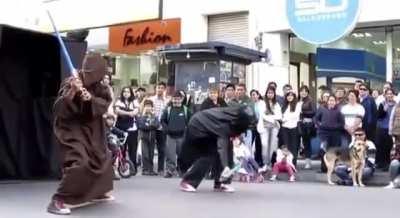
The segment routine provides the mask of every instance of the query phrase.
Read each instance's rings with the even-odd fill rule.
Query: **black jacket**
[[[343,130],[345,122],[344,123],[344,118],[341,112],[337,106],[333,109],[329,109],[325,106],[320,106],[314,118],[314,122],[319,130]]]
[[[307,97],[307,98],[303,100],[303,102],[301,110],[300,119],[307,118],[311,118],[311,119],[315,116],[316,112],[316,110],[315,106],[310,97]]]
[[[182,137],[186,128],[188,121],[190,120],[191,114],[190,110],[185,106],[180,107],[176,107],[168,106],[163,112],[161,116],[161,124],[165,133],[170,136],[173,137]]]

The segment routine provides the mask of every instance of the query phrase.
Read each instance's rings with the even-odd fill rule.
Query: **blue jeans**
[[[400,161],[398,160],[392,160],[390,164],[389,170],[390,174],[390,177],[391,181],[395,181],[394,180],[400,173]]]
[[[350,184],[352,183],[352,179],[350,175],[350,173],[349,166],[345,165],[340,165],[335,167],[335,174],[343,181],[347,183],[345,184]],[[371,167],[366,166],[363,170],[363,181],[369,180],[373,176],[375,169]]]

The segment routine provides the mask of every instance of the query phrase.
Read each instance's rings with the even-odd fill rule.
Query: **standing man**
[[[71,77],[66,79],[61,86],[60,92],[54,106],[54,133],[56,138],[60,145],[62,165],[62,180],[47,209],[48,212],[60,215],[66,215],[71,213],[70,208],[84,205],[91,202],[112,200],[113,197],[106,194],[113,189],[113,176],[111,155],[108,151],[106,145],[106,129],[103,118],[103,114],[107,112],[108,107],[112,100],[110,90],[108,87],[100,83],[107,71],[106,62],[99,54],[92,54],[85,57],[82,70],[79,74],[79,78]]]
[[[183,139],[184,132],[191,115],[191,114],[187,107],[182,104],[183,98],[180,91],[176,91],[172,98],[171,102],[172,104],[165,109],[162,114],[161,119],[161,123],[166,134],[166,171],[164,177],[166,178],[170,178],[178,174],[177,167],[177,156],[180,152]]]
[[[236,98],[236,89],[235,85],[230,83],[231,84],[227,84],[225,88],[225,101],[228,106],[238,105],[238,102]]]
[[[160,122],[162,112],[166,107],[168,103],[168,99],[165,97],[166,85],[164,82],[159,82],[156,87],[156,95],[149,98],[153,103],[154,105],[154,111],[155,115],[159,120]],[[156,132],[156,139],[158,158],[158,174],[162,176],[164,175],[165,149],[166,138],[165,134],[162,129],[162,125]]]
[[[245,84],[241,83],[242,84],[238,84],[236,88],[236,98],[238,102],[241,106],[248,106],[254,109],[254,104],[246,93],[247,92]],[[246,132],[242,134],[244,141],[245,145],[248,146],[249,150],[252,151],[252,133],[250,128],[246,131]],[[251,126],[249,127],[254,127],[255,126]]]
[[[364,130],[366,134],[366,138],[371,141],[375,143],[375,139],[377,120],[378,115],[377,112],[377,107],[374,98],[370,95],[370,91],[366,84],[365,85],[364,83],[359,85],[359,93],[360,101],[365,110],[365,114],[362,121],[362,127]]]
[[[253,104],[250,98],[246,93],[247,92],[245,83],[244,85],[243,83],[239,84],[238,83],[236,90],[236,94],[237,100],[240,105],[248,106],[252,106],[250,105]]]
[[[285,84],[282,89],[283,93],[283,96],[277,95],[276,98],[277,101],[282,108],[284,105],[285,100],[284,96],[291,91],[292,91],[292,86],[289,84]]]

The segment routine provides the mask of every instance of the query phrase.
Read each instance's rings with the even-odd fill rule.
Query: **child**
[[[240,181],[244,181],[249,182],[252,180],[254,181],[255,180],[259,182],[263,182],[264,178],[261,174],[263,171],[256,162],[247,146],[244,143],[244,141],[242,137],[237,137],[233,139],[234,151],[235,163],[240,166],[238,172],[240,175]]]
[[[153,109],[153,102],[147,98],[143,103],[143,111],[141,115],[138,119],[139,139],[141,142],[142,154],[142,158],[143,166],[142,175],[147,175],[154,176],[159,175],[154,172],[153,166],[154,152],[155,146],[156,130],[160,127],[160,123],[158,119],[155,115]]]
[[[177,155],[179,155],[181,148],[181,144],[183,140],[184,133],[191,115],[191,114],[187,107],[182,104],[183,97],[180,91],[176,91],[176,93],[172,96],[171,103],[163,112],[160,120],[164,131],[167,137],[166,140],[166,147],[165,151],[166,155],[166,172],[164,176],[166,178],[170,178],[178,174],[177,167]]]
[[[270,179],[271,181],[275,181],[279,173],[286,172],[289,174],[289,181],[294,183],[295,179],[295,174],[296,170],[294,165],[293,162],[293,156],[286,145],[282,145],[281,148],[277,149],[277,153],[276,162],[273,167],[272,171],[272,175]]]
[[[114,179],[119,181],[120,177],[120,176],[117,169],[117,159],[118,152],[120,148],[119,141],[118,143],[119,138],[127,137],[127,133],[115,127],[115,116],[111,114],[107,113],[106,113],[104,117],[105,117],[105,123],[107,128],[106,132],[107,140],[107,146],[110,151],[112,155],[114,174]]]

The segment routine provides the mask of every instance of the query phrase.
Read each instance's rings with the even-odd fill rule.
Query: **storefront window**
[[[386,47],[386,38],[385,27],[378,28],[367,28],[357,29],[347,36],[337,41],[328,44],[320,45],[313,45],[305,42],[293,35],[290,37],[290,64],[294,63],[300,66],[309,66],[301,68],[299,74],[301,78],[297,78],[296,75],[291,76],[289,82],[292,84],[315,84],[317,88],[324,85],[327,85],[332,88],[340,86],[349,87],[357,79],[363,79],[370,83],[371,88],[380,87],[385,80],[385,73]],[[323,77],[325,82],[321,84],[322,80],[318,80],[319,75],[318,71],[318,67],[314,61],[314,64],[311,57],[317,53],[317,48],[329,48],[351,50],[366,51],[365,60],[372,63],[365,63],[366,66],[362,69],[349,69],[341,75],[342,71],[331,71],[332,78],[328,78],[324,75]],[[397,72],[400,72],[400,59],[395,66],[397,66]],[[398,48],[397,57],[400,57],[400,41]],[[341,78],[346,77],[348,78],[338,80],[333,78]],[[316,73],[312,72],[315,67]],[[397,39],[400,35],[400,30],[398,34]],[[349,77],[352,71],[354,74]],[[370,74],[377,74],[371,77]]]
[[[245,84],[246,80],[246,66],[244,64],[234,63],[233,64],[233,80],[237,81],[237,84]]]
[[[393,66],[393,84],[395,85],[396,89],[396,90],[400,90],[400,27],[394,27],[392,35],[392,40],[393,50],[392,48],[393,60],[392,62]]]

